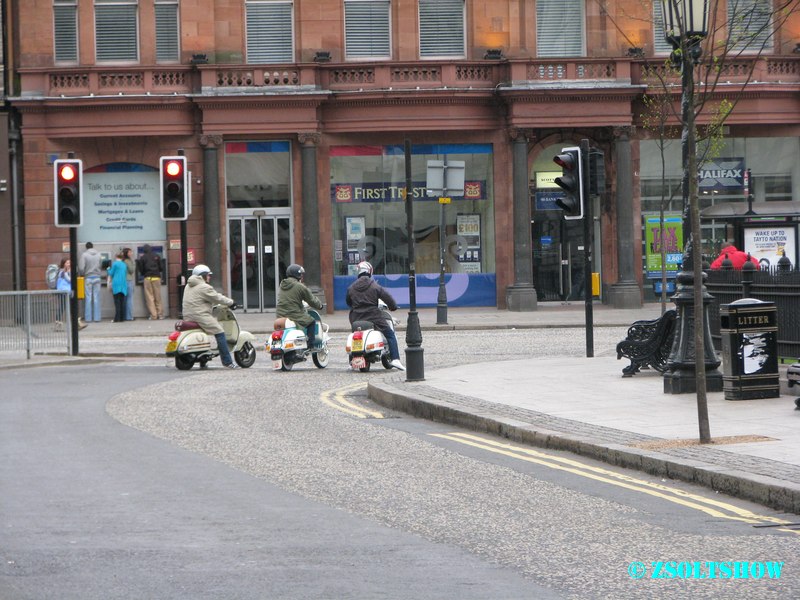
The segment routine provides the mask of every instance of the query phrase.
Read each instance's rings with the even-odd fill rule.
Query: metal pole
[[[445,282],[445,205],[440,198],[440,219],[439,228],[440,262],[439,284],[437,300],[437,324],[447,324],[447,295]]]
[[[188,269],[187,226],[187,220],[180,220],[180,247],[181,271],[178,280],[178,318],[182,318],[182,301],[186,283],[186,274]],[[176,153],[180,156],[185,156],[184,149],[178,149]],[[191,187],[191,182],[188,183]]]
[[[405,199],[406,203],[409,272],[409,310],[406,337],[407,348],[405,349],[406,361],[406,381],[419,381],[424,380],[424,361],[422,343],[422,337],[416,305],[415,247],[414,242],[413,211],[413,187],[411,163],[411,140],[405,139],[404,146],[406,193]]]
[[[69,227],[70,243],[70,260],[71,264],[70,268],[71,290],[69,301],[70,309],[71,355],[76,356],[79,354],[79,324],[77,288],[77,227]]]
[[[592,201],[589,194],[590,188],[589,184],[590,172],[589,166],[590,160],[589,156],[590,148],[588,139],[582,139],[580,144],[581,150],[583,176],[582,181],[584,204],[583,234],[584,240],[584,285],[585,307],[586,349],[586,357],[593,357],[593,306],[592,283],[592,236],[593,230]]]
[[[79,354],[79,337],[78,332],[79,328],[78,313],[77,282],[77,227],[69,227],[70,245],[70,258],[71,266],[70,270],[71,284],[70,307],[71,351],[71,355],[76,356]],[[75,152],[69,151],[66,156],[71,159],[75,158]],[[83,185],[82,176],[80,185]],[[57,202],[57,198],[53,201]]]

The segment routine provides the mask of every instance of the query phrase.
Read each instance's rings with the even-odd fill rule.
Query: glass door
[[[532,223],[532,237],[534,284],[539,301],[579,301],[584,299],[584,265],[583,220],[566,220],[557,217],[549,218],[545,217]]]
[[[273,216],[249,216],[229,218],[229,246],[230,250],[229,263],[232,298],[248,312],[261,312],[275,308],[279,282],[284,277],[286,268],[291,262],[291,226],[289,217]]]

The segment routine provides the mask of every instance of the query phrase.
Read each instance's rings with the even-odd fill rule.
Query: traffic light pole
[[[187,220],[180,220],[180,245],[181,271],[178,280],[178,295],[179,299],[178,306],[178,318],[183,318],[182,308],[183,300],[183,294],[185,291],[186,279],[186,275],[188,268],[188,261]],[[178,156],[184,156],[184,150],[180,148],[177,152]],[[188,189],[184,188],[184,193],[188,195]],[[191,185],[190,181],[187,185]]]
[[[582,139],[580,143],[581,149],[582,171],[583,175],[581,183],[584,202],[583,211],[584,264],[585,325],[586,331],[586,357],[593,357],[593,305],[592,272],[593,221],[592,200],[590,193],[590,171],[589,166],[590,148],[588,139]]]
[[[77,265],[78,260],[77,253],[77,227],[69,227],[70,235],[70,271],[71,291],[69,299],[70,313],[71,349],[71,355],[76,357],[79,353],[79,337],[78,333],[79,327],[78,302],[77,291],[78,270]]]

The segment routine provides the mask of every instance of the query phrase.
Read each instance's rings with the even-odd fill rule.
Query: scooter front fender
[[[254,335],[246,331],[240,330],[234,349],[238,351],[242,348],[244,344],[249,342],[251,345],[256,346],[256,339]]]

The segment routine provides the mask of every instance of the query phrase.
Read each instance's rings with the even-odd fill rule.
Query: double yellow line
[[[347,400],[346,395],[365,390],[367,386],[367,383],[362,382],[334,390],[330,390],[323,392],[320,398],[322,401],[335,409],[355,417],[362,418],[371,418],[380,419],[385,418],[383,414],[377,411],[373,411],[353,403]]]
[[[652,496],[693,509],[698,510],[713,517],[733,520],[755,525],[770,525],[781,531],[800,535],[800,531],[779,527],[783,525],[790,525],[791,522],[773,517],[757,514],[730,504],[660,484],[647,481],[622,473],[584,464],[576,460],[544,453],[527,447],[515,445],[467,433],[454,432],[443,434],[430,434],[435,437],[466,445],[531,463],[562,471]]]

